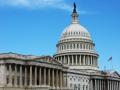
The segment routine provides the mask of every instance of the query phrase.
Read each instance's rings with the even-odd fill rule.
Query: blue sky
[[[56,44],[59,39],[61,33],[67,25],[68,26],[71,22],[71,15],[73,3],[75,1],[77,5],[77,10],[79,13],[79,18],[80,24],[84,26],[90,33],[94,42],[95,42],[97,51],[99,52],[99,63],[100,69],[104,69],[105,66],[107,70],[112,68],[111,62],[108,62],[109,57],[113,57],[112,61],[113,63],[113,68],[120,72],[120,19],[120,0],[68,0],[16,0],[0,0],[0,53],[11,52],[19,53],[23,54],[44,55],[53,55],[56,51]]]

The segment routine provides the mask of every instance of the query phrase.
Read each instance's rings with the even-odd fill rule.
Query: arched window
[[[83,49],[85,49],[85,44],[83,44]]]
[[[77,49],[79,49],[79,44],[77,44]]]
[[[67,44],[67,49],[69,49],[69,44]]]
[[[72,44],[70,44],[70,49],[72,49]]]
[[[80,47],[82,50],[82,44],[80,42]]]
[[[75,49],[75,44],[73,44],[73,48]]]

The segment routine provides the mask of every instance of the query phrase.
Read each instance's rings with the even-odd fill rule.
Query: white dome
[[[60,39],[63,40],[63,39],[74,38],[79,38],[90,39],[91,41],[91,38],[89,32],[82,26],[78,23],[73,23],[71,24],[67,27],[65,29],[62,34]]]
[[[55,57],[55,59],[59,60],[62,64],[67,65],[68,65],[69,69],[73,69],[89,71],[94,71],[98,70],[98,65],[97,61],[98,57],[98,54],[95,49],[95,45],[91,38],[91,37],[88,31],[87,30],[87,29],[80,25],[79,21],[78,20],[78,15],[76,11],[76,6],[74,3],[74,7],[73,12],[71,16],[72,16],[72,23],[64,29],[64,30],[61,35],[60,39],[57,44],[56,47],[57,47],[57,51],[54,57]]]

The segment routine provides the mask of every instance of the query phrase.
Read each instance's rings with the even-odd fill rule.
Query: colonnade
[[[19,85],[19,87],[28,86],[36,86],[43,85],[47,85],[53,88],[62,88],[64,85],[63,76],[64,74],[62,70],[60,69],[49,68],[45,67],[37,66],[30,65],[26,66],[24,65],[10,64],[6,64],[7,69],[6,82],[7,85],[18,87]]]
[[[59,56],[55,57],[57,60],[67,65],[84,65],[93,66],[97,67],[98,65],[97,61],[98,63],[97,58],[96,56],[86,55],[62,55],[64,56]]]
[[[95,80],[91,80],[90,83],[90,90],[120,90],[120,81],[113,80],[103,79],[93,79]]]
[[[89,43],[67,43],[65,44],[61,44],[59,45],[57,50],[58,52],[66,50],[70,50],[74,49],[78,50],[79,49],[83,50],[81,49],[86,50],[93,50],[94,48],[93,44]]]

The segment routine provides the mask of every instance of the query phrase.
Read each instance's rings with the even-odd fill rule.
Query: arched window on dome
[[[77,49],[79,49],[79,44],[77,44]]]
[[[88,42],[86,45],[86,48],[88,51],[89,47]]]
[[[82,49],[82,43],[80,43],[80,49]]]
[[[86,49],[86,42],[84,45],[84,49]]]
[[[83,49],[85,49],[85,44],[83,44]]]
[[[76,46],[73,42],[73,49],[75,49],[75,45]]]
[[[66,50],[66,43],[64,46],[64,50]]]
[[[75,36],[75,31],[74,34]]]
[[[67,44],[67,49],[69,49],[69,44]]]
[[[76,35],[78,35],[78,32],[76,32]]]
[[[60,50],[61,52],[61,46],[59,46]]]
[[[62,51],[64,47],[62,44]]]
[[[81,33],[81,36],[84,36],[84,33]]]

